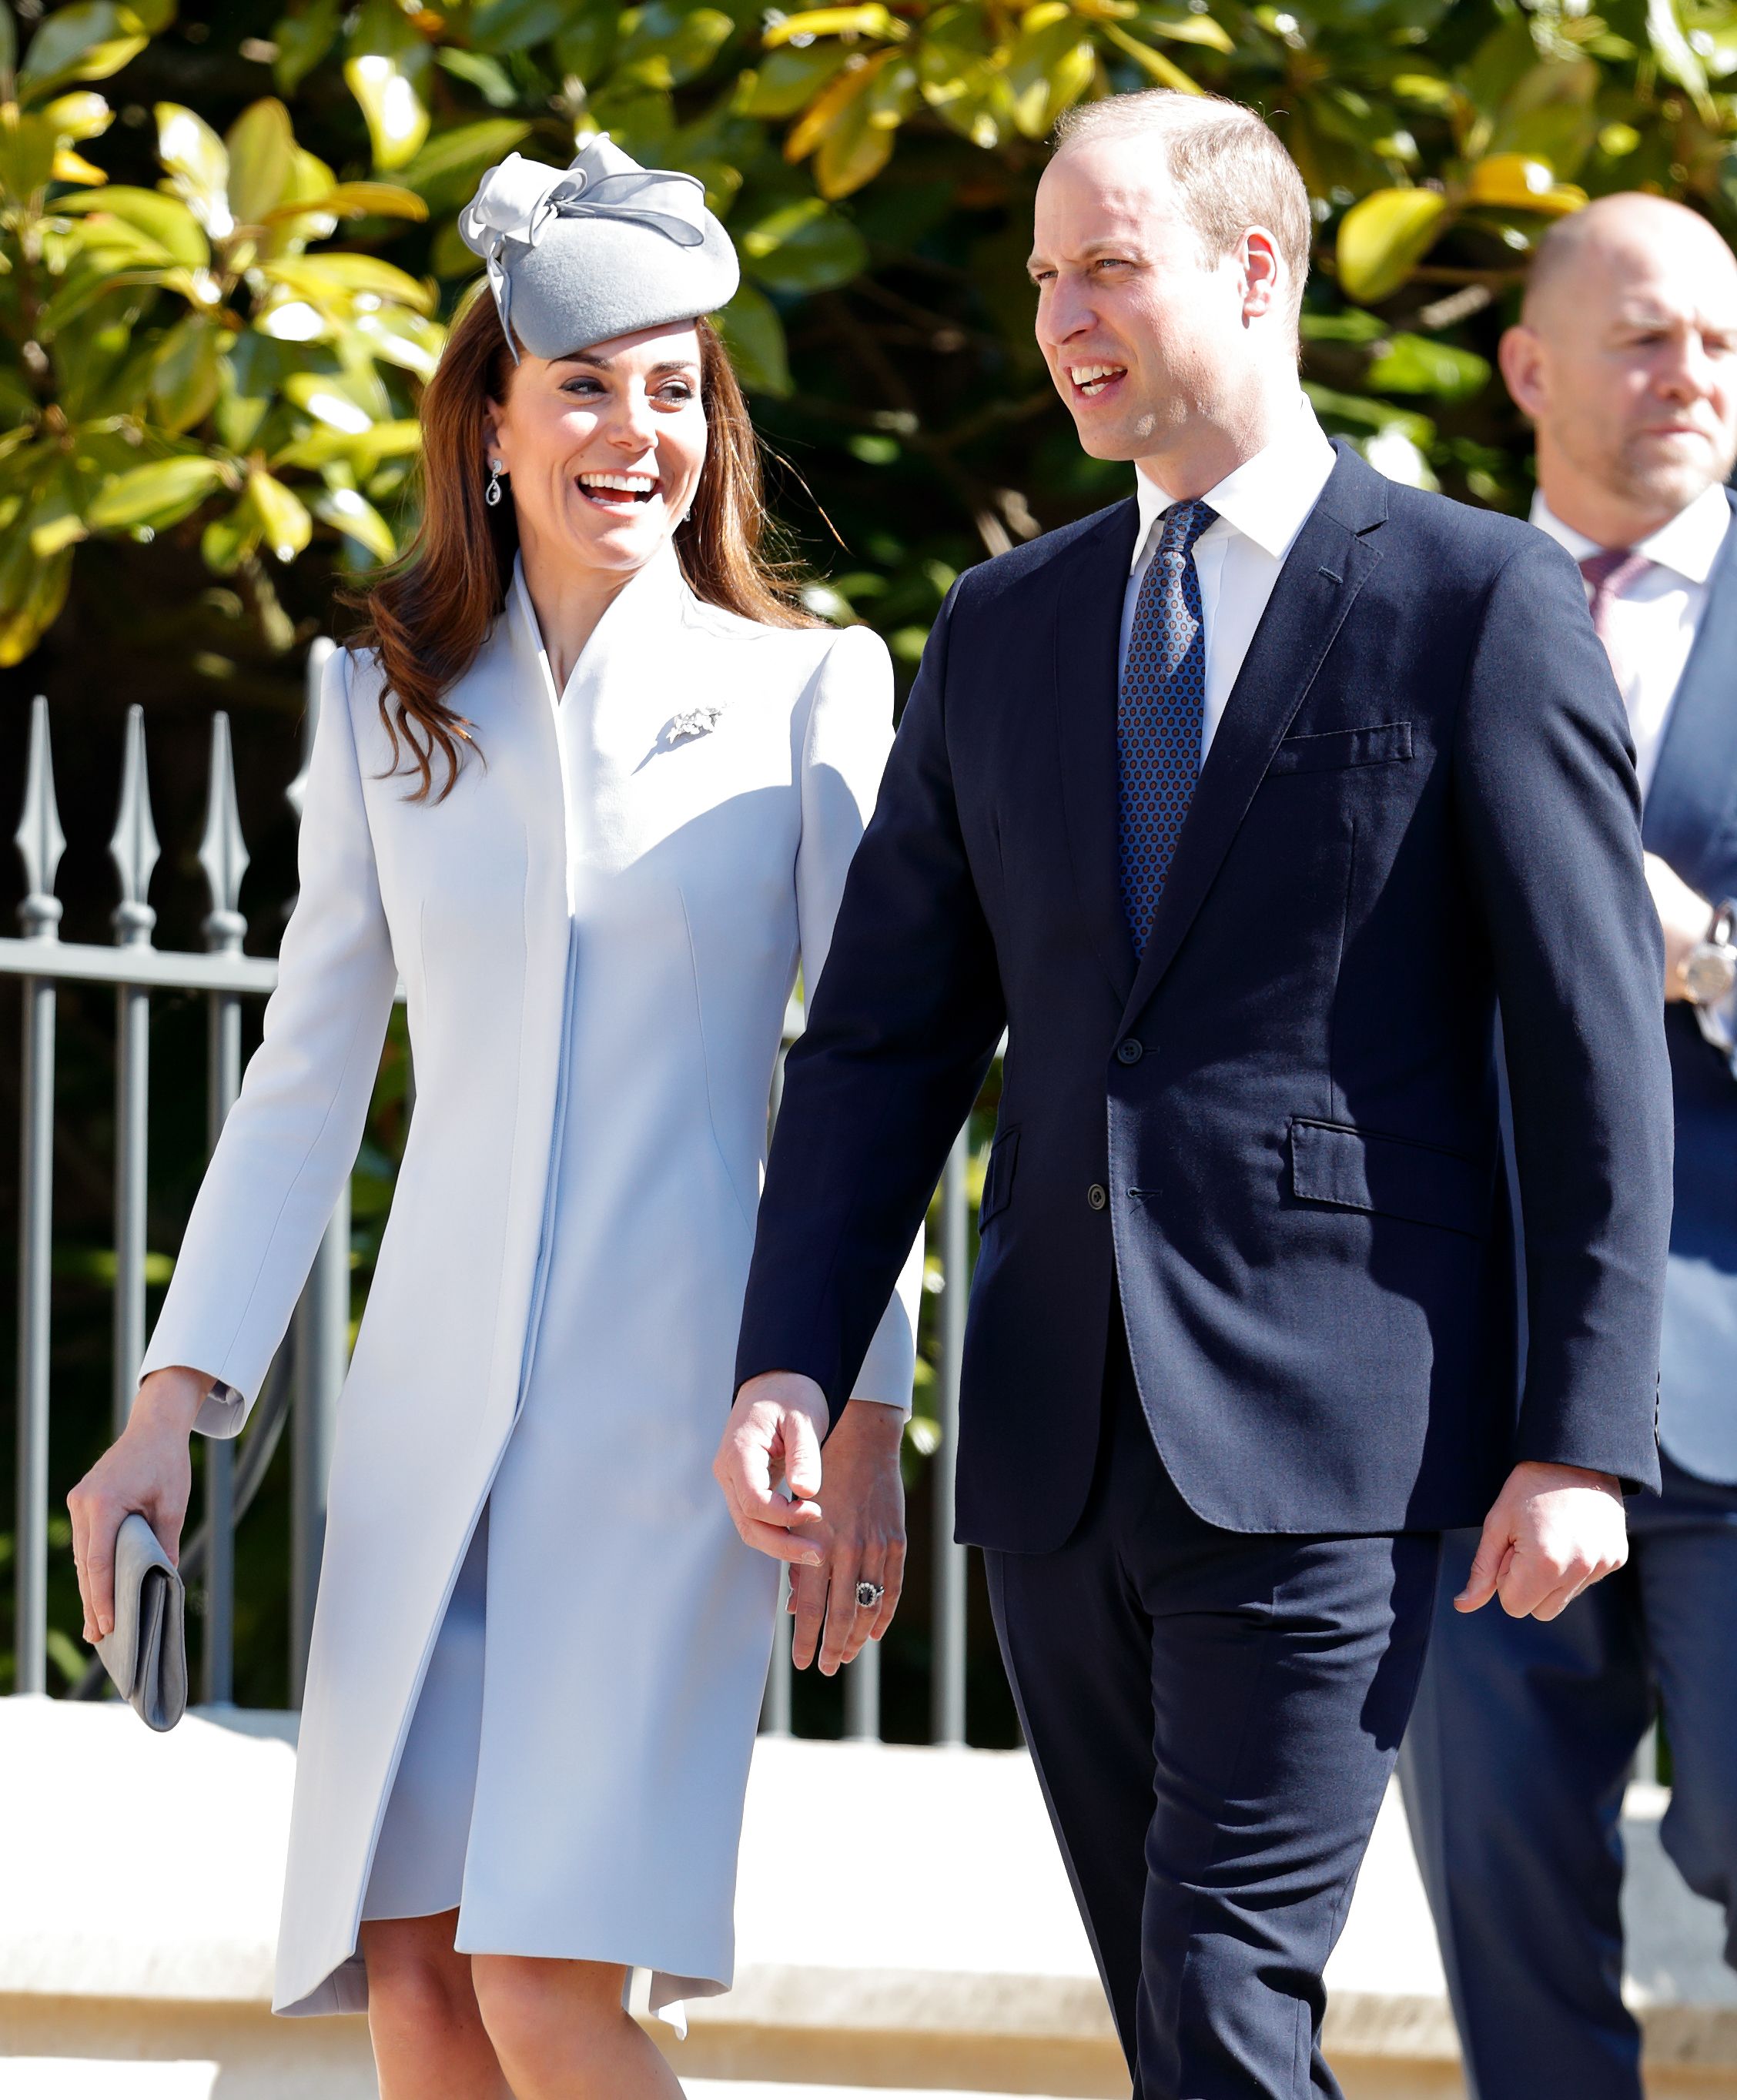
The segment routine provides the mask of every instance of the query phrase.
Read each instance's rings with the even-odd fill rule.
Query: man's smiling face
[[[1073,415],[1083,448],[1100,459],[1132,460],[1160,454],[1213,416],[1213,406],[1254,354],[1244,310],[1245,271],[1236,253],[1209,259],[1171,183],[1160,140],[1137,135],[1102,139],[1062,150],[1045,171],[1037,192],[1030,273],[1039,293],[1035,333],[1056,387]]]

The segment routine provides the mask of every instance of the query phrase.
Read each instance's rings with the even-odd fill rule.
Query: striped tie
[[[1579,567],[1589,593],[1589,609],[1594,629],[1604,646],[1620,686],[1625,682],[1628,668],[1615,646],[1610,619],[1611,608],[1633,582],[1652,566],[1650,558],[1629,548],[1606,549],[1579,562]]]
[[[1120,688],[1118,723],[1120,898],[1137,954],[1142,955],[1199,775],[1204,730],[1205,652],[1200,587],[1193,549],[1218,514],[1197,500],[1176,505],[1163,514],[1161,536],[1140,587]]]

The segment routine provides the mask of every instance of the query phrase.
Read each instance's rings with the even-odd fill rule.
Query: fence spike
[[[33,700],[24,804],[15,840],[24,865],[27,893],[17,911],[26,938],[55,938],[63,908],[53,893],[57,871],[66,843],[59,818],[53,773],[46,697],[39,695]]]
[[[119,876],[122,898],[111,920],[121,945],[149,945],[157,916],[148,901],[148,885],[161,851],[151,810],[145,757],[144,712],[136,702],[128,708],[119,813],[110,844],[110,854]]]
[[[237,907],[241,881],[250,860],[240,818],[229,720],[226,712],[218,711],[212,717],[207,805],[203,832],[197,856],[206,880],[212,908],[202,927],[209,948],[238,953],[246,929]]]
[[[320,635],[311,642],[306,662],[306,701],[303,731],[301,768],[285,791],[285,797],[298,821],[302,815],[320,707],[325,666],[337,646],[330,638]]]

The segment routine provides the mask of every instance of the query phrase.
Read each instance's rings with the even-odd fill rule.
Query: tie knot
[[[1161,514],[1162,532],[1157,552],[1161,556],[1174,554],[1186,558],[1200,537],[1218,515],[1204,500],[1196,499],[1176,504]]]
[[[1588,586],[1596,598],[1605,600],[1619,596],[1625,587],[1651,565],[1649,558],[1629,547],[1602,549],[1580,562],[1578,567]]]

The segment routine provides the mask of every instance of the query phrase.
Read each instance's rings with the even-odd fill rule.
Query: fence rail
[[[249,858],[239,814],[228,717],[212,717],[205,824],[197,854],[209,898],[202,951],[158,949],[148,890],[160,853],[149,796],[143,709],[131,707],[126,721],[119,810],[109,849],[119,887],[113,946],[62,942],[55,877],[65,845],[55,795],[47,701],[38,696],[32,708],[23,810],[15,839],[25,875],[18,938],[0,939],[0,976],[21,980],[15,1689],[46,1692],[51,1306],[56,1008],[60,984],[113,985],[116,997],[112,1414],[117,1432],[127,1419],[145,1343],[151,1012],[155,993],[202,994],[207,1004],[206,1136],[213,1148],[241,1087],[243,1003],[267,997],[276,984],[276,962],[241,952],[247,924],[236,907]],[[234,1533],[287,1418],[291,1437],[290,1683],[292,1703],[300,1704],[324,1534],[326,1476],[348,1349],[350,1224],[347,1188],[326,1230],[286,1339],[241,1447],[210,1439],[204,1453],[204,1509],[183,1558],[204,1580],[201,1698],[228,1704],[233,1694]],[[930,1282],[941,1289],[937,1392],[941,1440],[934,1458],[932,1740],[952,1745],[966,1740],[967,1553],[953,1542],[953,1467],[969,1258],[967,1133],[953,1146],[942,1182],[939,1246],[930,1246]],[[845,1732],[868,1739],[880,1735],[880,1651],[872,1643],[845,1672]],[[789,1621],[781,1615],[762,1720],[769,1732],[791,1730]],[[302,770],[285,795],[299,818],[323,664],[333,645],[322,640],[310,651]],[[802,1025],[794,1004],[786,1018],[785,1047]],[[102,1688],[95,1667],[79,1688],[88,1696]]]

